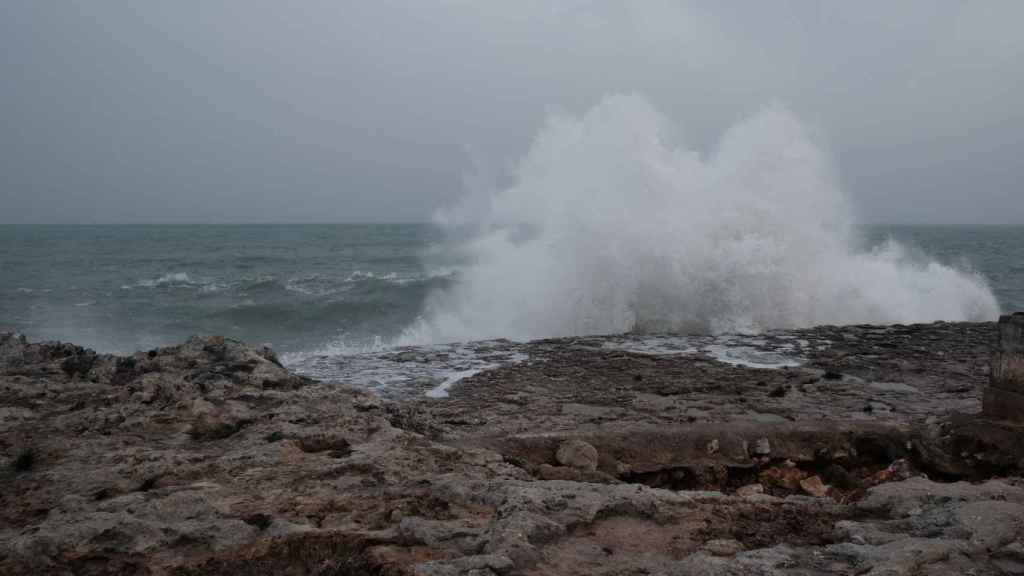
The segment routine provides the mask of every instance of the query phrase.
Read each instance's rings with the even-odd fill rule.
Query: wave
[[[420,273],[406,274],[401,274],[394,272],[383,273],[365,272],[357,269],[344,280],[345,283],[357,283],[365,281],[378,281],[392,283],[401,285],[439,280],[453,280],[457,275],[459,270],[449,267],[440,267],[429,270]]]
[[[513,186],[495,193],[472,195],[437,216],[437,224],[466,239],[453,243],[450,250],[471,262],[453,284],[430,297],[420,318],[405,330],[398,343],[415,344],[505,337],[516,339],[638,331],[696,333],[748,332],[822,324],[901,323],[941,320],[990,320],[1000,312],[994,295],[981,275],[914,256],[895,241],[868,248],[859,243],[851,204],[834,181],[827,158],[796,119],[783,106],[771,105],[727,130],[711,153],[704,155],[673,141],[670,124],[638,94],[608,97],[580,118],[550,117],[521,162]]]
[[[205,326],[225,326],[270,339],[275,333],[303,341],[332,342],[339,335],[362,342],[373,337],[392,339],[415,317],[427,295],[450,284],[447,277],[419,276],[415,282],[378,275],[355,281],[346,276],[326,277],[315,274],[308,274],[240,283],[230,292],[199,305],[200,317],[196,321]]]
[[[336,282],[332,281],[317,274],[311,274],[309,275],[290,277],[281,284],[271,281],[268,285],[272,287],[281,286],[287,291],[307,296],[319,297],[335,294],[345,288]]]
[[[181,272],[169,273],[155,278],[139,280],[133,284],[125,284],[120,287],[125,290],[136,288],[150,288],[172,284],[191,285],[195,283],[187,273]]]
[[[333,338],[328,341],[307,349],[285,352],[279,356],[284,365],[292,369],[302,366],[310,361],[322,358],[337,358],[391,351],[393,348],[387,340],[378,334],[370,336],[361,337],[346,334]]]
[[[342,276],[312,273],[308,274],[275,276],[264,274],[251,277],[217,280],[193,276],[186,272],[175,272],[122,285],[121,290],[146,289],[192,289],[204,292],[215,292],[230,291],[259,294],[277,292],[286,292],[315,297],[325,297],[362,288],[371,288],[386,285],[402,286],[433,283],[439,281],[451,281],[457,272],[448,268],[417,273],[379,272],[356,270]],[[21,289],[28,294],[30,289]]]
[[[132,284],[126,284],[121,286],[121,290],[129,290],[143,288],[192,288],[207,292],[214,292],[226,289],[228,285],[208,279],[204,279],[194,278],[185,272],[174,272],[159,276],[155,278],[142,279]]]
[[[352,283],[367,280],[395,281],[399,278],[398,274],[394,272],[382,273],[377,273],[359,270],[356,270],[342,281],[348,283]]]

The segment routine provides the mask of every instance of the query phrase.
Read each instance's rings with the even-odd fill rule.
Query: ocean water
[[[1001,311],[1024,310],[1024,227],[860,227],[849,197],[838,186],[829,157],[793,114],[776,104],[739,120],[709,150],[688,146],[685,132],[638,94],[609,95],[580,116],[553,116],[540,128],[505,187],[468,189],[462,198],[436,212],[432,224],[358,225],[143,226],[0,226],[0,330],[15,330],[35,339],[61,339],[108,352],[127,352],[180,342],[191,334],[219,334],[275,348],[291,368],[321,378],[338,378],[373,386],[415,380],[430,381],[437,396],[459,379],[496,364],[526,361],[527,349],[511,343],[556,336],[621,335],[619,346],[647,353],[706,353],[728,361],[772,367],[800,361],[784,350],[765,350],[755,336],[774,330],[829,324],[994,320]]]
[[[106,352],[128,352],[176,343],[193,334],[221,334],[253,343],[272,345],[290,368],[315,378],[343,380],[383,390],[428,386],[430,395],[443,396],[452,384],[483,369],[528,360],[515,343],[487,340],[465,343],[422,340],[416,329],[428,320],[432,302],[450,298],[466,273],[480,264],[452,249],[445,230],[428,224],[336,225],[154,226],[0,226],[0,331],[18,331],[33,339],[61,339]],[[1003,311],[1024,309],[1024,227],[926,227],[894,226],[862,228],[859,240],[866,255],[897,242],[925,268],[939,266],[979,275],[991,288]],[[767,367],[799,363],[784,350],[764,350],[752,336],[674,337],[638,334],[603,343],[643,353],[706,353],[730,362]],[[954,317],[955,310],[933,309],[935,319]],[[507,310],[495,310],[497,319],[509,314]]]
[[[427,224],[339,225],[164,226],[0,226],[0,330],[21,332],[34,339],[60,339],[110,352],[126,352],[179,342],[192,334],[221,334],[254,343],[267,343],[283,354],[341,353],[385,346],[402,338],[404,331],[421,318],[431,294],[447,292],[459,281],[461,270],[474,265],[443,256],[444,231]],[[894,226],[863,229],[865,247],[882,245],[894,238],[907,248],[959,269],[976,271],[990,284],[1002,310],[1024,310],[1024,227],[932,227]]]
[[[425,252],[438,238],[438,231],[428,225],[191,226],[0,226],[0,330],[15,330],[35,339],[60,339],[110,352],[126,352],[179,342],[193,334],[219,334],[255,343],[269,343],[282,354],[311,350],[336,342],[363,347],[394,338],[416,317],[427,294],[452,282],[451,270],[426,268]]]
[[[876,245],[892,238],[915,251],[923,258],[932,258],[959,269],[976,271],[982,275],[995,294],[1002,312],[1024,311],[1024,226],[872,226],[864,229],[866,244]]]

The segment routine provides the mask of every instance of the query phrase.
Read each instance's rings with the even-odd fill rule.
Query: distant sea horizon
[[[0,226],[79,226],[83,227],[94,226],[249,226],[269,225],[274,226],[297,226],[310,225],[314,226],[333,225],[434,225],[432,218],[422,220],[350,220],[296,221],[173,221],[93,221],[22,222],[0,221]],[[920,222],[878,221],[861,223],[857,227],[876,227],[895,226],[918,227],[1017,227],[1024,226],[1024,222]]]

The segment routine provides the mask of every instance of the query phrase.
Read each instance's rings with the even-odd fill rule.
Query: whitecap
[[[173,272],[154,278],[141,279],[133,284],[126,284],[119,286],[123,290],[129,290],[141,288],[197,288],[202,292],[217,292],[228,288],[228,285],[210,279],[200,278],[194,278],[185,272]]]

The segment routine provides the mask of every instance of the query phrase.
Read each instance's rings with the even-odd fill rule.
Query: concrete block
[[[990,386],[1024,394],[1024,353],[1018,353],[996,352],[992,358],[990,382]]]
[[[983,397],[983,414],[987,417],[995,419],[1019,422],[1024,422],[1024,394],[1013,392],[992,387],[988,387],[985,391]]]
[[[998,323],[999,335],[999,351],[1009,353],[1015,353],[1024,355],[1024,312],[1018,312],[1013,314],[1001,316]]]
[[[1024,422],[1024,312],[1000,317],[998,325],[999,337],[997,349],[992,356],[990,382],[983,396],[983,413],[988,417]]]

